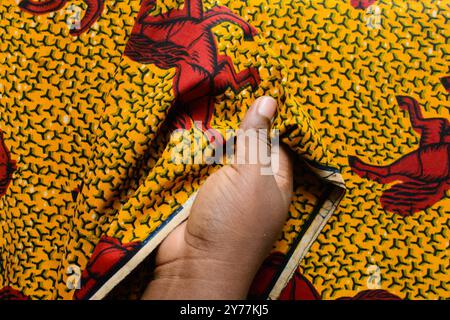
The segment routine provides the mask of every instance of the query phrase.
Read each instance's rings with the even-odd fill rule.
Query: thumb
[[[237,167],[249,164],[263,166],[270,166],[270,158],[271,152],[270,147],[270,134],[271,120],[275,114],[277,106],[276,100],[268,96],[263,96],[255,100],[255,101],[249,109],[237,133],[236,150],[235,158]]]

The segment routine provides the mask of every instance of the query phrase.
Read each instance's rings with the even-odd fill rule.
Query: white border
[[[147,243],[123,266],[100,287],[88,300],[101,300],[117,285],[137,267],[162,241],[168,234],[185,220],[186,220],[189,214],[197,193],[193,193],[183,205],[181,210],[156,234],[154,238]]]
[[[338,187],[334,187],[329,196],[324,203],[301,239],[295,250],[289,259],[289,260],[269,294],[268,299],[271,300],[277,300],[282,291],[297,269],[299,264],[308,252],[310,248],[317,238],[329,219],[336,209],[340,201],[343,197],[345,193],[345,189]]]

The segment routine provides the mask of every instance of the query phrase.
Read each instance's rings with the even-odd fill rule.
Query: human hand
[[[201,187],[193,204],[189,218],[170,233],[157,249],[155,273],[142,298],[147,299],[245,299],[250,285],[259,267],[279,235],[288,213],[293,187],[293,169],[292,160],[286,148],[282,146],[271,146],[272,160],[277,159],[279,167],[273,175],[261,175],[262,163],[249,164],[249,142],[238,138],[236,148],[237,164],[226,165],[210,176]],[[250,108],[241,125],[242,130],[255,130],[261,142],[270,146],[270,137],[266,136],[270,129],[270,122],[276,111],[276,101],[269,97],[261,97],[256,100]],[[267,129],[265,134],[257,129]]]

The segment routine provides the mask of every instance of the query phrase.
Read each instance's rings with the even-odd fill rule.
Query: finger
[[[257,99],[249,109],[237,133],[236,148],[236,152],[235,156],[237,165],[249,165],[247,164],[270,166],[271,159],[270,154],[270,132],[271,120],[275,114],[277,106],[276,102],[272,97],[264,96]]]
[[[266,129],[270,127],[271,120],[275,114],[277,106],[276,100],[269,96],[264,96],[257,98],[249,109],[241,124],[240,129],[246,130],[249,129]]]

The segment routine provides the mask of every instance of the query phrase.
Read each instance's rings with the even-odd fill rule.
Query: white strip
[[[277,280],[268,297],[271,300],[276,300],[279,296],[295,272],[299,265],[299,264],[308,252],[311,246],[315,241],[331,216],[345,193],[345,189],[336,186],[330,194],[328,199],[326,200],[300,241],[297,247],[291,256],[286,266]]]
[[[137,267],[166,237],[169,233],[184,221],[188,217],[197,193],[193,193],[183,205],[183,207],[170,222],[168,222],[166,226],[161,229],[156,236],[147,243],[123,266],[110,278],[102,286],[89,300],[101,300],[117,285]]]

